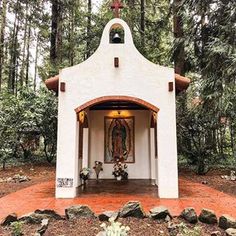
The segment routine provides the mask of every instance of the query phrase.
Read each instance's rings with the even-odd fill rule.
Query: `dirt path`
[[[5,171],[1,170],[0,171],[0,178],[8,178],[12,177],[17,174],[24,175],[30,177],[31,180],[26,182],[19,183],[19,182],[13,183],[15,182],[4,182],[0,183],[0,198],[6,195],[24,188],[31,186],[35,184],[40,183],[47,181],[54,180],[55,178],[55,166],[43,165],[31,166],[33,165],[26,165],[24,166],[7,168]]]

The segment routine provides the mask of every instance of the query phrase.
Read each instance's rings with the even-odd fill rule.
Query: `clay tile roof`
[[[57,75],[55,76],[50,78],[46,80],[45,79],[45,83],[47,87],[49,90],[54,90],[52,91],[58,92],[59,79],[59,75]]]
[[[190,83],[190,79],[186,77],[182,76],[178,74],[175,74],[175,76],[176,92],[178,93],[187,89]],[[59,75],[57,75],[55,76],[50,78],[45,81],[45,83],[48,89],[53,91],[58,92],[59,79]]]
[[[185,91],[188,87],[190,83],[190,79],[186,77],[182,76],[178,74],[175,74],[175,80],[176,88],[176,92],[178,93],[182,91]]]

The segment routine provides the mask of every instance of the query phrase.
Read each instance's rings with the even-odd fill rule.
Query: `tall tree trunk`
[[[181,0],[174,0],[173,5],[173,12],[174,20],[173,18],[174,24],[174,35],[175,39],[179,39],[177,40],[181,42],[177,45],[176,44],[174,55],[175,73],[182,75],[186,74],[185,73],[185,65],[184,67],[185,61],[185,52],[183,36],[184,36],[183,26],[183,22],[182,17],[179,11],[181,6]]]
[[[3,0],[2,3],[1,19],[0,34],[0,90],[1,92],[2,84],[3,72],[4,56],[4,46],[5,36],[4,38],[6,23],[6,18],[7,4],[7,0]]]
[[[74,64],[74,57],[75,53],[74,53],[75,37],[74,31],[75,29],[74,30],[75,22],[75,9],[76,5],[72,5],[71,7],[70,18],[70,23],[69,40],[70,45],[69,50],[69,54],[70,66],[73,66]]]
[[[25,82],[26,86],[28,86],[29,80],[29,74],[30,58],[30,46],[31,32],[31,28],[30,23],[28,27],[27,42],[27,50],[26,63],[27,61],[26,66],[26,71]]]
[[[88,13],[87,20],[87,33],[86,48],[86,58],[90,57],[91,51],[90,45],[91,37],[91,9],[92,11],[91,6],[91,0],[88,0],[88,10],[87,15]]]
[[[57,56],[56,64],[58,67],[58,63],[62,64],[62,36],[63,24],[62,11],[63,5],[62,7],[62,2],[59,2],[58,6],[57,15],[57,24],[58,28],[57,31],[56,48],[56,55],[57,53],[56,58]]]
[[[50,45],[50,61],[53,66],[57,65],[56,64],[57,54],[56,46],[57,44],[57,40],[58,24],[57,16],[58,12],[58,4],[59,6],[58,0],[52,0],[51,17],[51,28]]]
[[[24,29],[23,50],[22,61],[20,75],[20,86],[23,86],[24,78],[25,74],[26,62],[27,64],[26,57],[26,50],[27,42],[28,26],[28,1],[26,1],[26,8],[25,12],[26,11],[24,27],[25,27]]]
[[[51,28],[50,47],[50,61],[53,68],[52,69],[51,74],[54,75],[56,74],[58,69],[57,67],[59,62],[62,62],[62,17],[63,1],[57,0],[51,0],[52,4],[51,13]]]
[[[39,32],[37,35],[36,45],[35,58],[35,66],[34,70],[35,70],[34,74],[34,78],[33,85],[34,91],[36,91],[37,75],[38,58],[39,44]]]
[[[16,7],[14,25],[12,35],[12,41],[10,45],[10,58],[9,69],[8,86],[8,90],[12,93],[14,93],[15,92],[16,68],[18,49],[18,39],[19,23],[19,19],[18,12],[19,4],[18,0],[17,0]]]
[[[140,11],[141,16],[140,21],[140,31],[141,41],[141,45],[144,52],[145,42],[145,0],[141,0]]]
[[[206,52],[206,46],[208,38],[208,34],[206,24],[207,9],[205,8],[207,7],[205,3],[202,0],[201,3],[201,55],[200,60],[201,74],[203,77],[204,79],[206,73],[205,69],[206,65],[206,60],[205,56]]]

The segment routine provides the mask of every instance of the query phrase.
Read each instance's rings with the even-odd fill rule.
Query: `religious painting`
[[[135,162],[134,149],[134,117],[117,118],[109,117],[105,117],[105,153],[104,162],[107,163],[113,163],[117,161],[119,161],[127,163],[133,163]]]

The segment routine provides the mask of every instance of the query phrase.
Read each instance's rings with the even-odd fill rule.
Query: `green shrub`
[[[12,235],[15,236],[21,236],[23,235],[22,230],[23,222],[17,221],[11,223]]]

